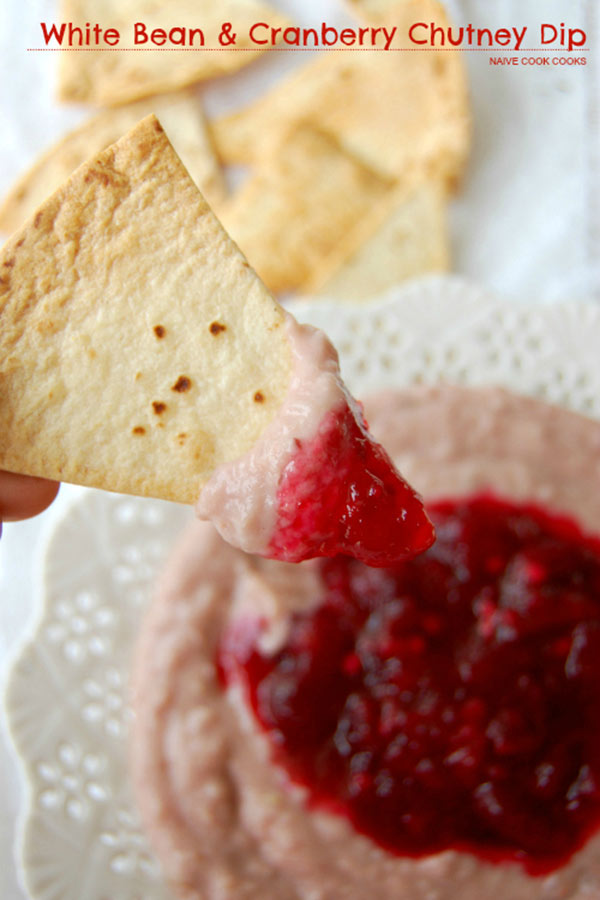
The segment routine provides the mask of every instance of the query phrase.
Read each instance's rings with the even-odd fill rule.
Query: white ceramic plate
[[[10,727],[28,784],[21,817],[18,853],[26,888],[36,900],[163,900],[169,896],[140,829],[132,801],[127,769],[128,671],[132,643],[158,569],[171,544],[192,512],[170,504],[89,491],[76,500],[49,536],[43,563],[41,610],[35,629],[17,659],[10,677],[6,699]],[[395,291],[379,303],[360,308],[302,302],[293,307],[299,318],[324,327],[340,351],[343,373],[358,397],[382,386],[446,380],[467,384],[498,384],[552,401],[600,418],[600,307],[595,305],[519,306],[504,304],[458,278],[430,278]]]

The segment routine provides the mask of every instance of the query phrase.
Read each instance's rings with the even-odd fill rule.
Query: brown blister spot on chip
[[[162,126],[158,120],[157,118],[154,123],[154,127],[155,129],[158,133],[162,133],[164,129],[163,130]]]
[[[160,339],[164,337],[166,332],[166,329],[161,325],[156,325],[153,330],[157,338]]]
[[[137,381],[142,378],[142,373],[138,371],[135,376],[135,381]]]
[[[185,442],[187,437],[187,433],[179,433],[177,436],[177,441],[181,447],[182,446],[183,446]]]
[[[218,336],[222,332],[226,330],[226,325],[215,321],[210,324],[209,329],[214,336]]]
[[[42,219],[42,212],[40,211],[39,210],[35,216],[33,223],[34,227],[37,228],[40,226]]]
[[[171,390],[179,393],[186,392],[191,388],[191,381],[188,376],[180,375],[175,384],[172,386]]]
[[[166,410],[167,406],[164,402],[157,401],[153,401],[152,406],[155,414],[158,415],[162,414]]]
[[[132,429],[132,433],[135,435],[144,435],[146,431],[145,427],[140,426],[136,426]]]
[[[17,240],[16,247],[18,248],[22,246],[25,240],[25,238],[21,238],[18,242]]]
[[[263,403],[265,399],[264,394],[260,391],[256,391],[253,398],[255,403]]]
[[[3,266],[10,268],[14,266],[15,262],[15,258],[13,256],[12,258],[8,260],[3,263]]]

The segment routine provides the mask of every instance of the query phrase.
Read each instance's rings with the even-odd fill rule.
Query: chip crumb
[[[174,384],[171,389],[179,393],[188,391],[191,387],[191,380],[187,376],[181,375]]]
[[[209,326],[210,333],[216,336],[221,332],[226,330],[226,325],[215,321]]]
[[[145,434],[146,429],[144,427],[140,426],[136,426],[132,429],[132,433],[135,435],[141,435]]]
[[[157,338],[162,339],[165,335],[166,331],[165,327],[159,324],[154,327],[154,332]]]
[[[167,407],[166,403],[158,401],[153,401],[152,403],[153,409],[155,414],[160,415],[165,411]]]
[[[139,371],[138,371],[135,376],[135,380],[137,381],[138,380],[142,377],[142,373]]]
[[[265,399],[264,394],[260,391],[256,391],[254,395],[254,402],[259,403],[263,403]]]

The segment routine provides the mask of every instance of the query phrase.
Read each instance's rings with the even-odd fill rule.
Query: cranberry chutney
[[[294,616],[285,645],[273,656],[226,634],[220,648],[219,667],[224,680],[242,679],[256,717],[270,737],[274,760],[309,791],[310,805],[346,815],[357,829],[394,854],[417,856],[449,849],[468,851],[490,861],[516,860],[532,875],[547,873],[562,865],[600,825],[600,540],[584,536],[573,519],[554,516],[536,505],[520,505],[485,496],[433,504],[428,510],[438,532],[436,544],[414,560],[376,570],[343,556],[319,563],[323,601],[310,612]]]

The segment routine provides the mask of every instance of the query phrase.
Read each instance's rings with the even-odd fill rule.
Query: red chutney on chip
[[[421,499],[398,473],[385,451],[371,436],[360,412],[343,403],[340,409],[332,410],[321,424],[315,437],[305,444],[301,444],[284,469],[277,492],[277,526],[265,555],[282,561],[297,562],[316,556],[350,555],[371,566],[384,566],[402,559],[411,558],[427,549],[435,538],[433,527],[425,512]]]
[[[600,825],[600,539],[585,537],[572,519],[554,516],[540,507],[478,496],[430,506],[438,537],[434,547],[414,560],[375,570],[344,556],[320,563],[321,601],[312,611],[293,616],[285,644],[273,655],[262,652],[243,621],[223,636],[217,660],[223,681],[242,681],[254,713],[271,740],[273,758],[295,782],[308,788],[309,805],[347,816],[356,829],[393,854],[419,856],[449,849],[467,851],[490,861],[519,861],[531,876],[550,872],[564,864]]]

